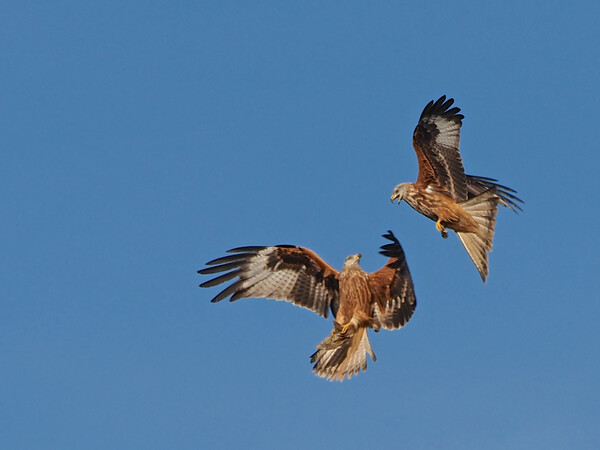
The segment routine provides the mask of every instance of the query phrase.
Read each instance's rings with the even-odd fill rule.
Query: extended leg
[[[346,324],[342,325],[341,332],[344,335],[352,325],[356,329],[363,327],[373,327],[373,319],[362,311],[358,310],[359,311],[355,311],[350,321]]]
[[[441,220],[442,219],[438,219],[436,223],[436,229],[441,232],[442,237],[445,239],[448,237],[448,233],[444,226],[442,225]]]

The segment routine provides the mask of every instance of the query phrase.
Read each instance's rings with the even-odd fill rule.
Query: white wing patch
[[[280,247],[252,247],[248,248],[233,249],[240,254],[215,260],[207,265],[212,265],[222,263],[222,265],[201,270],[200,273],[215,273],[229,270],[230,272],[221,276],[222,281],[211,280],[203,284],[207,287],[238,278],[212,300],[219,301],[231,295],[231,302],[242,298],[259,297],[292,302],[296,305],[310,310],[322,316],[327,318],[329,308],[332,303],[335,293],[330,292],[317,271],[308,272],[306,265],[289,263],[284,260],[280,260],[277,252],[282,251]]]
[[[442,117],[436,117],[434,121],[439,131],[436,141],[446,147],[452,147],[457,149],[459,148],[460,132],[461,127],[460,123],[456,123],[455,121],[448,120]]]

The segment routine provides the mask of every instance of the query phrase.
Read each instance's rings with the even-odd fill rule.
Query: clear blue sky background
[[[340,448],[600,448],[599,276],[598,147],[600,50],[599,5],[596,1],[442,2],[282,2],[122,2],[8,2],[0,6],[0,174],[2,257],[0,261],[0,447],[5,449]],[[362,252],[365,271],[377,270],[386,260],[377,253],[387,229],[393,230],[404,246],[416,287],[419,305],[407,328],[370,335],[378,361],[350,382],[330,383],[313,376],[308,356],[331,329],[331,322],[287,303],[256,299],[210,304],[218,289],[199,289],[196,270],[234,246],[290,243],[310,247],[339,270],[347,254]],[[467,173],[497,177],[526,200],[524,214],[499,211],[489,281],[484,285],[455,235],[444,242],[432,223],[405,205],[390,205],[389,196],[396,183],[415,180],[417,166],[411,143],[412,132],[425,103],[446,93],[465,113],[461,147]]]

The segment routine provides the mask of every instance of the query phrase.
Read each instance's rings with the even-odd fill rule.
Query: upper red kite
[[[396,186],[391,197],[391,201],[404,199],[412,208],[436,222],[436,229],[442,233],[443,238],[447,237],[446,227],[456,232],[475,265],[484,283],[488,274],[488,253],[492,248],[495,220],[498,203],[516,212],[521,209],[517,202],[524,202],[514,195],[514,190],[496,183],[496,179],[466,175],[463,166],[459,150],[460,129],[463,117],[458,107],[450,108],[454,101],[443,96],[436,101],[429,102],[423,111],[413,135],[413,145],[418,159],[419,173],[416,183],[402,183]]]
[[[249,297],[263,297],[289,301],[294,304],[311,310],[326,318],[330,308],[335,318],[334,328],[329,336],[320,343],[311,358],[313,370],[318,376],[342,381],[367,368],[367,352],[375,362],[375,357],[368,339],[366,328],[374,328],[376,332],[382,327],[391,330],[400,328],[408,322],[417,306],[413,285],[402,247],[391,231],[383,236],[393,242],[382,246],[380,253],[390,258],[384,267],[368,275],[359,266],[360,254],[347,256],[341,274],[324,261],[314,252],[306,248],[288,245],[265,247],[242,247],[229,250],[233,255],[216,259],[207,263],[210,267],[197,271],[201,274],[212,274],[226,271],[230,272],[203,283],[200,287],[209,287],[237,279],[214,298],[211,302],[217,302],[231,296],[231,301]]]

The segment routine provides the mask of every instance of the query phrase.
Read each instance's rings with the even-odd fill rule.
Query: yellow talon
[[[342,328],[341,333],[344,334],[346,333],[348,329],[351,325],[351,323],[348,323],[342,326]]]
[[[448,233],[443,225],[442,226],[441,219],[438,219],[436,223],[436,229],[441,232],[442,237],[445,239],[448,237]]]

